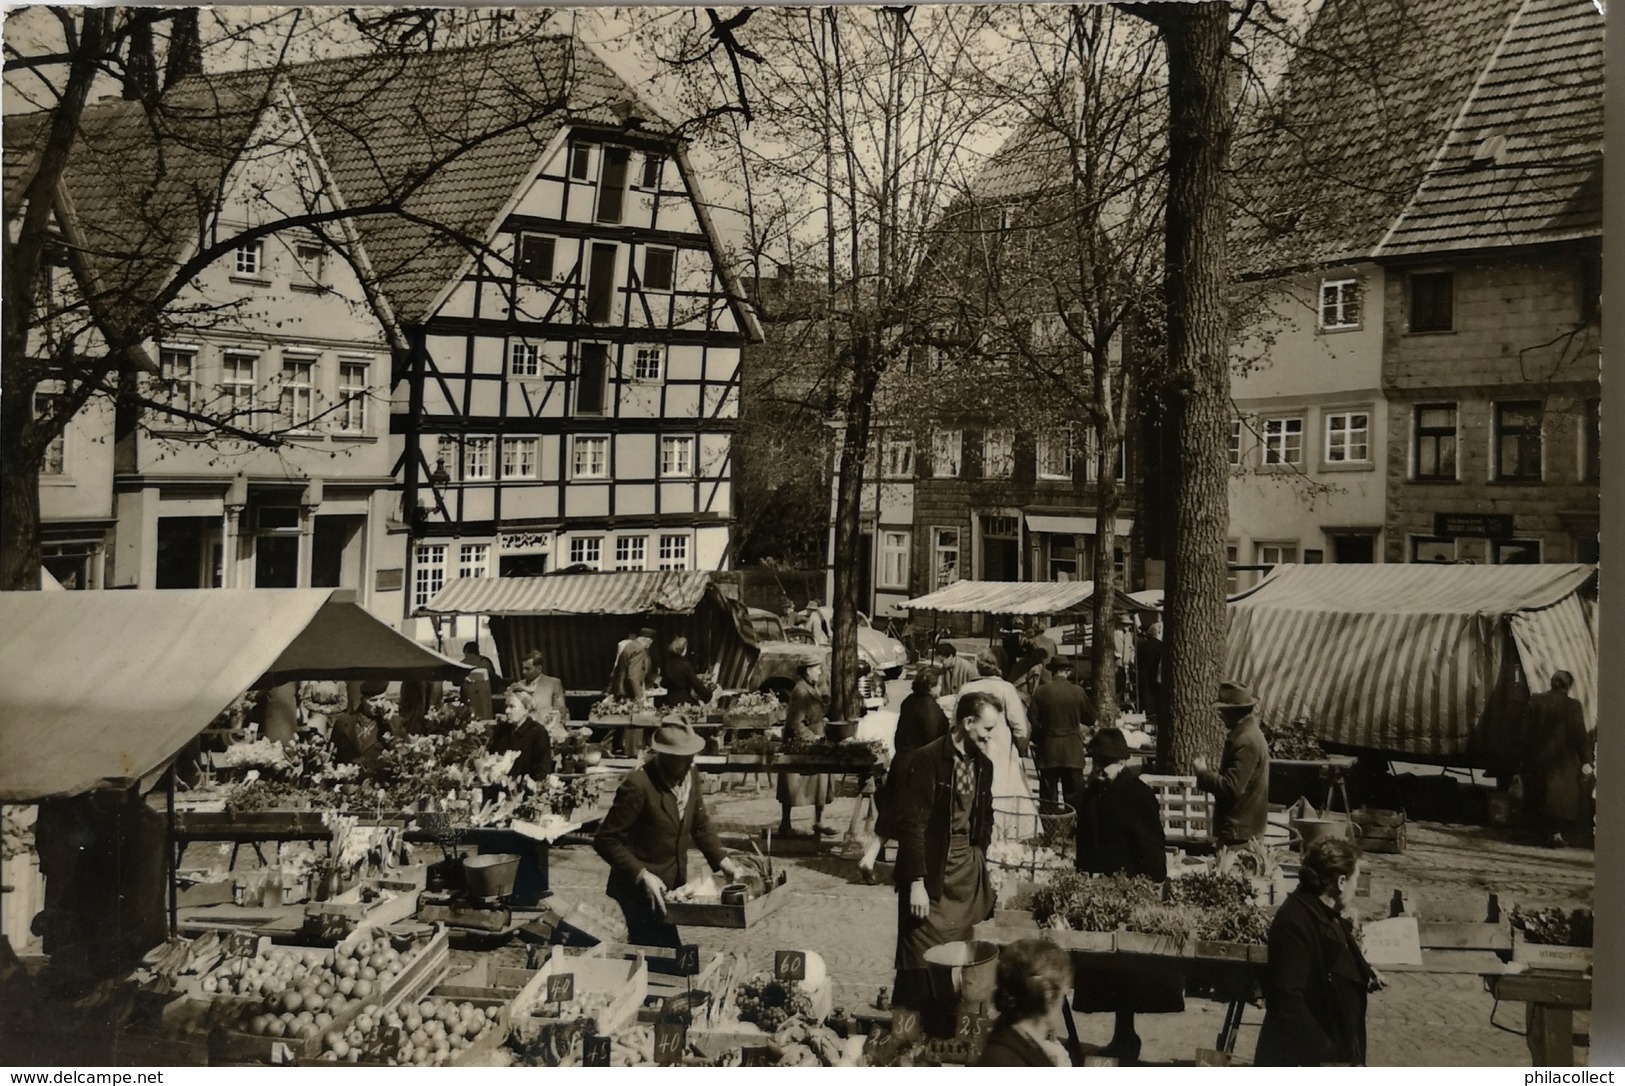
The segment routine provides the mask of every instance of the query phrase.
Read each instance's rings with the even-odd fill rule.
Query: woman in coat
[[[688,643],[686,637],[677,636],[669,643],[668,652],[663,664],[663,673],[665,693],[659,703],[662,708],[680,704],[709,704],[715,689],[702,678],[687,654]]]
[[[1327,1064],[1362,1065],[1366,1062],[1366,1019],[1368,994],[1384,987],[1382,976],[1365,961],[1345,913],[1353,902],[1360,867],[1358,850],[1346,840],[1330,838],[1317,841],[1302,858],[1299,887],[1279,908],[1268,936],[1268,960],[1262,985],[1267,1007],[1253,1063],[1259,1066],[1323,1065]]]
[[[1004,947],[998,959],[994,1003],[1000,1013],[976,1066],[988,1067],[1071,1067],[1071,1061],[1065,1046],[1058,1040],[1062,1029],[1062,999],[1072,984],[1073,972],[1069,953],[1044,939],[1021,940]]]
[[[866,882],[873,884],[875,864],[887,841],[895,839],[897,806],[902,781],[906,773],[906,757],[915,750],[947,734],[949,729],[948,720],[937,700],[941,690],[942,673],[934,667],[926,666],[920,669],[912,683],[912,693],[901,703],[893,742],[894,756],[882,786],[875,796],[877,813],[873,837],[859,863],[859,871]]]
[[[798,680],[789,698],[783,732],[787,740],[809,741],[824,736],[827,696],[819,688],[822,677],[822,663],[806,662],[798,666]],[[823,810],[833,793],[833,781],[829,774],[800,774],[785,772],[780,774],[777,789],[777,797],[781,806],[781,822],[778,833],[783,837],[795,836],[791,820],[794,807],[814,806],[814,834],[832,837],[837,831],[823,823]]]

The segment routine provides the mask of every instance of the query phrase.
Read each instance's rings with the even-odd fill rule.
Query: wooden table
[[[1574,1011],[1591,1007],[1591,977],[1578,972],[1529,970],[1521,972],[1491,972],[1483,974],[1486,988],[1497,1001],[1522,1002],[1526,1005],[1526,1042],[1534,1066],[1574,1066]]]

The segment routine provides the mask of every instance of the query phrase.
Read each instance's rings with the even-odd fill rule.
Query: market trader
[[[1218,772],[1211,771],[1205,758],[1198,757],[1193,762],[1199,786],[1215,796],[1214,833],[1221,846],[1231,848],[1243,846],[1266,831],[1268,810],[1269,754],[1267,743],[1254,715],[1257,700],[1248,688],[1236,683],[1221,683],[1215,709],[1228,727]]]
[[[1040,799],[1066,802],[1084,786],[1085,736],[1095,723],[1095,709],[1087,693],[1072,680],[1075,666],[1071,660],[1057,655],[1047,662],[1053,678],[1038,688],[1028,709],[1032,748],[1040,779]]]
[[[631,944],[672,947],[681,945],[677,928],[666,919],[665,893],[686,884],[688,852],[697,846],[712,868],[739,882],[744,868],[726,856],[704,804],[693,760],[705,743],[681,717],[672,716],[655,731],[651,744],[654,758],[624,777],[594,839],[594,848],[610,865],[606,894],[622,908]]]
[[[955,708],[949,734],[919,748],[909,761],[898,804],[898,853],[894,873],[899,899],[894,1004],[926,1011],[932,1006],[925,954],[931,947],[970,938],[973,926],[991,914],[994,898],[984,860],[993,831],[992,766],[985,749],[1003,717],[998,698],[981,691],[962,695]]]

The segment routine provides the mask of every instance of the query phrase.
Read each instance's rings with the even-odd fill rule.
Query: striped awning
[[[708,571],[670,571],[666,572],[611,572],[505,578],[462,578],[445,586],[419,613],[427,614],[538,615],[542,614],[601,615],[683,614],[692,612],[703,597],[711,579]]]
[[[999,582],[962,580],[929,594],[905,602],[902,606],[909,609],[952,613],[982,613],[1030,616],[1061,613],[1076,609],[1093,595],[1093,581],[1055,582]]]
[[[1337,744],[1438,758],[1464,754],[1485,740],[1480,728],[1497,694],[1508,652],[1516,652],[1535,690],[1543,689],[1553,669],[1564,666],[1576,676],[1575,694],[1586,708],[1588,723],[1595,722],[1596,644],[1594,629],[1587,628],[1578,591],[1595,573],[1594,567],[1576,565],[1476,566],[1414,565],[1282,565],[1255,587],[1231,600],[1225,674],[1254,688],[1266,720],[1308,718],[1321,738]]]

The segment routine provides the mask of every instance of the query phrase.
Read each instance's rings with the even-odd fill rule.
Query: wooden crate
[[[211,1064],[255,1063],[290,1063],[302,1058],[313,1059],[320,1055],[321,1035],[305,1039],[265,1037],[233,1030],[221,1030],[211,1043]],[[403,1000],[415,1000],[435,985],[445,973],[450,957],[449,936],[447,930],[441,926],[426,945],[422,947],[373,1003],[386,1010],[398,1006]],[[325,1032],[336,1030],[342,1032],[361,1012],[367,1004],[359,1004],[334,1020]],[[339,944],[340,951],[347,949],[351,942],[367,933],[358,932]],[[311,953],[320,957],[332,952],[312,948]]]
[[[1142,775],[1140,779],[1149,786],[1157,796],[1165,834],[1169,840],[1202,840],[1211,838],[1213,831],[1213,797],[1199,787],[1195,776]]]
[[[1591,969],[1593,965],[1593,948],[1557,946],[1526,942],[1522,930],[1514,928],[1512,932],[1512,962],[1525,964],[1534,970],[1553,970],[1583,972]]]
[[[313,921],[328,918],[338,918],[352,927],[370,926],[375,927],[388,925],[412,916],[416,913],[421,885],[410,880],[380,879],[367,879],[326,901],[306,903],[305,910],[306,918]],[[369,903],[363,901],[363,893],[369,889],[387,892],[393,896],[385,900]]]
[[[1354,812],[1353,821],[1361,832],[1357,842],[1363,852],[1387,854],[1404,854],[1406,838],[1406,814],[1402,811],[1376,810],[1362,807]]]
[[[604,957],[594,948],[576,956],[555,951],[536,971],[498,969],[493,971],[492,982],[498,988],[507,988],[523,974],[524,984],[513,1002],[513,1016],[515,1023],[525,1019],[559,1021],[546,999],[546,978],[561,974],[573,974],[576,994],[593,993],[608,995],[611,999],[596,1021],[597,1032],[602,1035],[611,1034],[634,1020],[647,995],[648,985],[648,967],[641,952],[631,959]]]
[[[676,925],[731,928],[747,928],[783,907],[792,896],[787,881],[781,881],[762,896],[749,899],[742,905],[733,905],[716,902],[667,902],[667,920]]]

